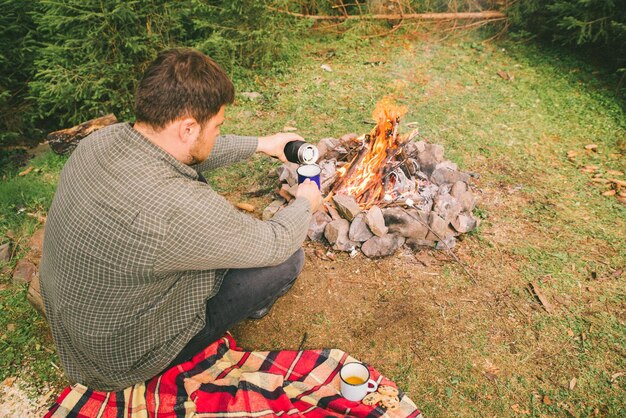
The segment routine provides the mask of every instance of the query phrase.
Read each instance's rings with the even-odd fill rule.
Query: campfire
[[[471,213],[476,203],[469,183],[472,175],[458,170],[457,164],[443,158],[443,146],[430,143],[421,138],[417,129],[405,134],[401,133],[401,119],[407,109],[394,105],[390,100],[382,100],[372,114],[376,124],[368,135],[348,134],[339,139],[326,137],[318,142],[322,194],[326,197],[323,209],[314,214],[308,233],[310,239],[316,241],[327,240],[334,250],[347,251],[356,256],[359,249],[368,257],[390,256],[404,244],[413,249],[424,247],[447,249],[454,247],[458,236],[475,228],[478,222]],[[282,185],[278,193],[280,197],[266,208],[263,217],[267,220],[293,197],[297,186],[296,164],[286,163],[277,170]]]

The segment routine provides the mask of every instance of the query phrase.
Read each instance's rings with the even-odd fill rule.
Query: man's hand
[[[297,141],[304,141],[304,138],[294,133],[278,133],[273,135],[264,137],[259,137],[258,140],[257,152],[262,152],[272,157],[276,157],[283,162],[288,162],[284,153],[284,147],[288,142]]]
[[[299,184],[296,193],[296,198],[303,197],[307,198],[311,202],[312,212],[316,212],[321,206],[322,202],[322,197],[320,191],[317,186],[317,184],[309,179],[306,179],[303,183]]]

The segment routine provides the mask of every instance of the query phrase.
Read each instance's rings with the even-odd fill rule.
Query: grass
[[[271,133],[292,125],[308,140],[370,131],[367,122],[376,103],[387,94],[410,109],[402,123],[417,122],[423,137],[445,146],[446,155],[464,169],[482,175],[473,187],[480,200],[475,213],[481,220],[480,228],[464,237],[455,250],[478,279],[478,285],[471,284],[460,267],[439,253],[427,268],[400,254],[380,261],[354,259],[339,253],[337,263],[323,263],[311,256],[314,246],[307,246],[307,267],[292,293],[279,302],[268,319],[245,324],[233,329],[240,346],[253,349],[296,348],[308,333],[307,348],[338,347],[375,366],[401,386],[427,416],[622,416],[626,414],[626,379],[615,374],[626,371],[626,343],[624,275],[615,274],[626,265],[626,207],[613,198],[600,195],[606,189],[589,181],[592,175],[579,171],[582,165],[595,164],[603,176],[607,170],[626,171],[626,106],[614,94],[615,80],[560,52],[507,41],[483,42],[480,33],[441,39],[434,34],[397,33],[386,38],[312,38],[298,63],[275,78],[238,81],[240,91],[260,91],[262,100],[239,99],[228,111],[223,131],[244,134]],[[13,323],[16,331],[1,333],[0,342],[10,355],[2,357],[0,379],[16,374],[36,387],[50,381],[62,384],[62,376],[50,363],[59,364],[43,322],[24,300],[24,289],[11,285],[7,274],[2,277],[0,327]],[[64,159],[46,154],[28,163],[42,170],[20,177],[14,169],[0,183],[0,233],[4,242],[10,229],[21,257],[37,221],[31,214],[45,214]],[[270,193],[252,196],[277,184],[268,174],[278,163],[259,157],[210,174],[209,181],[232,201],[248,201],[261,210],[271,199]],[[532,280],[555,306],[548,315],[526,287]],[[583,149],[590,142],[599,145],[596,152]],[[498,76],[498,70],[514,76],[510,81]],[[567,151],[579,152],[573,160],[567,159]],[[315,307],[301,303],[315,297]],[[331,66],[332,72],[321,70],[322,63]]]

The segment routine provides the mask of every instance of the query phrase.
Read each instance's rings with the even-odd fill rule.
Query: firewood
[[[88,121],[76,126],[69,128],[49,133],[47,136],[47,140],[52,150],[56,153],[62,155],[71,153],[82,139],[93,132],[97,130],[112,124],[117,123],[117,119],[113,113],[105,116]]]

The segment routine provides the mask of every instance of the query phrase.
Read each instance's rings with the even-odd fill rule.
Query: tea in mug
[[[360,385],[364,383],[366,381],[360,377],[356,376],[351,376],[344,379],[346,383],[348,383],[352,385]]]

